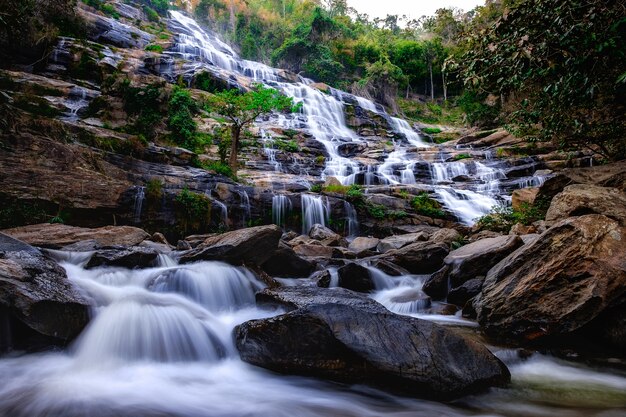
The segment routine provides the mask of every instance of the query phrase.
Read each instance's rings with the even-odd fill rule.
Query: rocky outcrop
[[[353,262],[350,262],[337,270],[338,276],[338,283],[339,287],[348,289],[359,292],[370,292],[374,290],[375,286],[368,269],[363,266]]]
[[[261,265],[269,259],[277,248],[282,232],[278,226],[274,225],[268,225],[242,229],[229,232],[207,238],[204,242],[193,249],[183,253],[179,259],[181,263],[186,263],[207,260],[219,260],[228,262],[235,265],[248,264],[257,265]]]
[[[380,241],[378,238],[366,237],[357,237],[349,244],[348,248],[355,253],[359,253],[365,251],[375,251]]]
[[[412,243],[420,241],[425,241],[429,239],[430,234],[423,232],[418,232],[416,233],[412,233],[401,235],[395,235],[387,237],[381,240],[377,246],[377,250],[382,253],[395,249],[399,249]]]
[[[95,42],[109,44],[117,47],[126,48],[137,48],[142,49],[155,38],[154,36],[148,33],[110,18],[93,13],[85,9],[79,9],[87,27],[87,34],[90,40]]]
[[[146,247],[121,247],[113,249],[105,249],[96,251],[86,264],[86,268],[91,268],[105,266],[114,266],[128,268],[145,268],[155,266],[158,253],[156,250]]]
[[[516,235],[510,235],[484,239],[468,244],[449,253],[444,260],[445,264],[450,266],[448,275],[450,284],[452,288],[458,287],[468,280],[480,276],[484,276],[492,267],[509,254],[523,244],[523,240]]]
[[[14,347],[29,349],[35,347],[33,344],[66,343],[78,335],[89,321],[89,303],[68,279],[63,269],[35,248],[1,233],[0,234],[0,315],[5,322],[9,324],[9,336]]]
[[[565,187],[563,191],[554,197],[546,214],[546,221],[556,221],[564,219],[571,216],[578,216],[586,214],[601,214],[614,219],[618,221],[622,226],[626,226],[626,194],[618,189],[585,184],[576,184]]]
[[[496,385],[504,385],[509,379],[509,373],[505,366],[482,345],[464,338],[449,330],[430,322],[393,314],[388,312],[369,311],[347,305],[315,305],[273,318],[246,322],[235,329],[236,343],[242,359],[249,363],[282,373],[308,375],[352,383],[363,383],[394,391],[427,398],[448,399]]]
[[[309,276],[315,269],[315,264],[298,256],[290,247],[280,247],[261,265],[262,269],[270,275],[276,277],[301,278]]]
[[[532,243],[523,246],[504,259],[489,271],[483,285],[482,292],[473,302],[479,323],[487,334],[517,340],[530,341],[572,333],[591,322],[606,310],[624,303],[626,298],[626,229],[614,220],[602,215],[587,215],[579,217],[570,218],[557,223]]]
[[[132,226],[108,226],[97,228],[85,228],[77,227],[61,224],[55,224],[43,223],[3,230],[2,232],[14,238],[35,246],[54,249],[59,249],[85,241],[93,241],[90,250],[115,246],[135,246],[139,244],[143,241],[150,238],[150,235],[143,230]]]
[[[439,269],[443,265],[443,261],[449,252],[448,245],[444,243],[433,243],[428,241],[426,242],[417,242],[409,245],[397,250],[392,250],[384,253],[383,258],[406,269],[410,272],[416,274],[425,274],[432,273]]]

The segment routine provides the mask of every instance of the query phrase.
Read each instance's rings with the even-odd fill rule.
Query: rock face
[[[451,398],[491,386],[506,384],[510,377],[507,368],[482,345],[464,338],[451,331],[430,322],[397,315],[387,312],[374,312],[347,305],[329,305],[312,306],[270,319],[248,321],[236,328],[236,344],[242,358],[246,362],[282,373],[308,375],[353,383],[363,383],[417,396],[441,399]]]
[[[384,258],[395,264],[407,269],[410,272],[416,274],[425,274],[434,272],[443,266],[443,261],[449,252],[448,247],[445,243],[417,242],[396,250],[392,250],[385,253]]]
[[[92,268],[102,266],[115,266],[129,268],[144,268],[154,266],[158,255],[157,251],[151,248],[143,247],[132,247],[126,248],[122,247],[118,249],[108,249],[100,250],[93,254],[85,268]]]
[[[577,216],[587,214],[601,214],[617,220],[622,226],[626,226],[626,194],[618,189],[584,184],[575,184],[566,187],[563,191],[554,197],[546,214],[546,221],[556,221],[564,219],[571,216]]]
[[[13,344],[22,348],[29,348],[29,338],[44,338],[47,343],[66,343],[78,335],[89,321],[89,303],[76,289],[68,279],[63,269],[36,249],[26,244],[0,233],[0,313],[9,324],[10,328],[9,334]]]
[[[384,252],[395,249],[399,249],[412,243],[420,241],[425,241],[429,239],[429,234],[424,232],[419,232],[417,233],[413,233],[401,235],[395,235],[387,237],[381,240],[377,247],[378,252]]]
[[[54,249],[58,249],[84,241],[94,241],[96,247],[126,246],[133,246],[137,245],[143,241],[150,238],[150,235],[143,230],[132,226],[107,226],[93,229],[70,226],[62,224],[55,224],[43,223],[3,230],[2,232],[14,238],[35,246]]]
[[[626,292],[626,228],[620,226],[617,221],[601,215],[587,215],[561,221],[544,233],[535,241],[518,249],[491,269],[488,273],[481,294],[473,302],[479,322],[487,334],[514,339],[527,341],[571,333],[591,322],[600,314],[607,309],[624,303]]]
[[[453,288],[460,286],[466,281],[477,276],[484,276],[489,270],[492,267],[509,254],[523,244],[522,239],[516,235],[510,235],[484,239],[468,244],[449,253],[444,260],[445,264],[451,266],[448,275],[450,283]]]
[[[180,263],[186,263],[204,260],[222,260],[236,265],[245,264],[261,265],[270,258],[277,248],[282,232],[278,226],[274,225],[267,225],[242,229],[214,236],[207,238],[204,242],[193,249],[184,253],[180,258]]]
[[[348,248],[356,253],[367,251],[371,250],[371,251],[375,250],[378,245],[380,241],[378,238],[366,237],[357,237],[349,244]]]

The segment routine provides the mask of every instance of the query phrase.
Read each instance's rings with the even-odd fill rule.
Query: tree
[[[515,134],[524,135],[529,139],[550,140],[563,147],[586,147],[609,159],[626,159],[626,74],[623,69],[626,58],[626,20],[624,16],[624,1],[609,2],[602,0],[528,0],[516,4],[485,30],[468,34],[465,54],[458,60],[466,88],[484,96],[488,94],[498,98],[504,109],[503,116],[516,130]]]
[[[284,96],[278,91],[274,89],[265,87],[259,84],[255,84],[252,90],[245,93],[242,93],[234,89],[227,90],[216,94],[208,99],[207,104],[207,111],[213,111],[226,117],[230,123],[231,137],[231,147],[229,159],[229,164],[234,176],[237,172],[239,143],[241,134],[244,128],[260,116],[274,111],[289,112],[293,112],[299,110],[299,105],[294,105],[292,98]]]

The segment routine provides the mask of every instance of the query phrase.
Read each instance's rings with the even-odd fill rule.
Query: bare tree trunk
[[[430,58],[429,61],[429,68],[430,78],[431,96],[431,100],[434,101],[434,83],[433,79],[432,62],[432,58]]]
[[[229,159],[229,166],[231,169],[233,176],[237,176],[238,162],[238,146],[239,138],[241,130],[241,127],[234,124],[231,127],[231,149]]]
[[[445,75],[445,71],[446,70],[442,69],[442,82],[443,88],[444,102],[447,101],[447,87]]]

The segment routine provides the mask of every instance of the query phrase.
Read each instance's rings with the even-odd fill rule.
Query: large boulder
[[[375,286],[369,270],[365,267],[356,263],[352,262],[343,266],[337,270],[338,278],[338,286],[344,288],[359,292],[370,292],[374,290]]]
[[[96,251],[91,257],[87,263],[86,268],[91,268],[103,266],[114,266],[128,268],[144,268],[156,266],[156,262],[158,253],[155,249],[147,247],[131,247],[127,248],[122,247],[114,249],[105,249]]]
[[[487,334],[507,338],[527,341],[571,333],[591,322],[606,309],[623,304],[626,296],[626,229],[614,220],[602,215],[586,215],[561,221],[545,232],[535,241],[518,249],[500,262],[489,271],[483,285],[482,292],[473,302],[479,323]]]
[[[558,221],[573,216],[578,216],[586,214],[601,214],[614,219],[618,221],[622,226],[626,226],[626,194],[618,189],[586,184],[575,184],[566,187],[563,191],[554,197],[546,214],[546,221]]]
[[[139,244],[143,241],[150,238],[150,235],[142,229],[130,226],[108,226],[97,228],[85,228],[59,224],[42,223],[2,230],[2,232],[14,238],[35,246],[54,249],[59,249],[85,241],[93,241],[93,246],[102,248],[116,246],[134,246]]]
[[[307,307],[274,318],[249,321],[235,328],[236,344],[242,359],[249,363],[282,373],[316,376],[351,383],[364,383],[399,392],[417,396],[439,399],[448,399],[496,385],[506,384],[511,376],[505,366],[482,345],[461,336],[452,331],[433,323],[383,311],[371,311],[348,305],[326,304]]]
[[[315,267],[314,263],[302,258],[295,253],[294,250],[288,247],[280,247],[261,265],[262,269],[270,275],[276,277],[283,277],[298,278],[307,277],[314,271]]]
[[[383,258],[406,269],[410,272],[416,274],[428,274],[434,272],[442,267],[444,259],[449,252],[448,245],[444,243],[433,243],[429,241],[425,242],[417,242],[409,245],[397,250],[390,250],[383,255]]]
[[[380,242],[377,246],[377,250],[382,253],[386,252],[390,250],[399,249],[412,243],[420,241],[425,241],[429,239],[430,234],[423,232],[419,232],[415,233],[412,233],[400,235],[393,235],[380,240]]]
[[[316,224],[310,229],[309,234],[310,238],[321,242],[324,246],[347,246],[346,240],[340,235],[328,228],[319,224]]]
[[[278,247],[279,242],[282,232],[278,226],[274,225],[267,225],[241,229],[210,237],[206,239],[203,243],[192,249],[182,254],[179,259],[181,263],[186,263],[207,260],[220,260],[236,265],[244,264],[261,265],[269,259]]]
[[[32,340],[37,340],[37,343],[56,343],[65,344],[77,336],[89,321],[89,302],[68,279],[63,269],[57,263],[43,255],[40,251],[31,246],[0,233],[0,317],[0,323],[5,322],[9,327],[8,335],[12,345],[21,348],[32,348]],[[0,345],[9,343],[5,339]],[[12,347],[6,345],[1,347],[6,349]]]
[[[507,235],[479,240],[461,247],[449,253],[444,260],[445,264],[450,266],[448,277],[452,288],[462,285],[464,282],[477,276],[483,276],[497,263],[523,244],[522,239],[516,235]]]
[[[380,241],[378,238],[368,237],[357,237],[349,244],[348,248],[355,253],[359,253],[365,251],[375,251]]]

